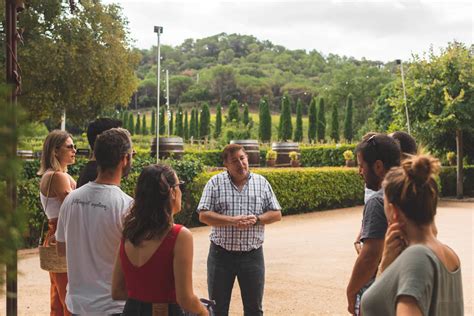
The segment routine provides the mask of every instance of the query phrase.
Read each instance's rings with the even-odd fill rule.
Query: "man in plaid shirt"
[[[243,147],[236,144],[230,144],[223,149],[223,161],[227,171],[213,176],[206,185],[197,210],[200,221],[212,227],[210,237],[211,243],[208,257],[207,268],[208,289],[210,298],[216,301],[215,315],[228,315],[229,306],[234,282],[237,277],[241,291],[244,309],[244,315],[263,315],[262,301],[263,297],[265,268],[262,245],[264,240],[264,225],[281,220],[281,208],[268,181],[260,175],[249,172],[248,157]]]

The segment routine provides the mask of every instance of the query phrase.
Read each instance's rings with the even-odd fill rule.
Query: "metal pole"
[[[24,5],[22,1],[7,0],[5,4],[6,22],[6,82],[12,89],[7,107],[11,107],[11,113],[15,116],[15,112],[17,104],[17,96],[20,92],[21,78],[17,62],[17,39],[19,35],[17,29],[17,13],[23,9]],[[14,247],[13,254],[6,266],[6,316],[17,316],[17,253]],[[16,212],[17,202],[16,177],[13,173],[6,178],[6,191],[11,203],[11,212]],[[12,141],[8,146],[7,159],[15,159],[17,148],[16,138]],[[16,131],[16,117],[13,116],[10,127],[12,131]]]
[[[171,120],[169,99],[169,72],[170,71],[166,70],[166,85],[167,95],[166,97],[167,101],[166,101],[168,117],[168,136],[169,138],[172,131],[170,131],[170,120]]]
[[[159,161],[159,138],[160,118],[160,65],[161,67],[160,59],[161,61],[160,52],[160,35],[163,31],[163,27],[159,26],[154,26],[154,32],[157,33],[157,114],[156,135],[156,154],[157,164]]]
[[[406,90],[405,86],[404,75],[403,64],[401,60],[396,60],[398,61],[396,62],[400,64],[401,72],[402,83],[404,100],[405,110],[407,122],[408,133],[411,134],[411,129],[408,111],[407,105]]]

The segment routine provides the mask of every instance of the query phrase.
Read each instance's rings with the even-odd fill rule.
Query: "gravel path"
[[[345,290],[355,258],[355,253],[352,243],[360,224],[362,207],[350,208],[284,217],[281,222],[270,225],[266,228],[266,238],[264,246],[266,265],[266,280],[264,302],[265,315],[347,315],[346,310]],[[474,214],[474,202],[449,202],[440,202],[437,219],[440,239],[452,247],[458,254],[462,263],[465,309],[465,315],[473,315],[473,296],[474,272],[473,268]],[[21,272],[18,285],[19,291],[19,315],[48,315],[49,299],[49,275],[40,269],[37,251],[20,251],[19,268]],[[206,261],[209,243],[208,241],[209,227],[193,228],[195,251],[194,270],[195,290],[199,296],[206,297]],[[237,282],[236,281],[231,306],[231,315],[242,315],[242,306]],[[5,296],[0,294],[0,315],[5,315]]]

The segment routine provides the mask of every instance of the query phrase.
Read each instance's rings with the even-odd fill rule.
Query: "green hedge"
[[[269,181],[282,207],[282,212],[284,215],[308,212],[312,211],[357,205],[363,203],[364,188],[364,184],[362,179],[355,168],[342,168],[329,167],[325,168],[279,168],[255,169],[254,172],[262,175]],[[190,209],[183,210],[182,213],[189,212],[185,216],[193,225],[197,224],[197,217],[193,214],[201,196],[204,186],[211,177],[220,172],[206,172],[199,174],[190,187],[191,200],[190,203]]]
[[[456,196],[456,173],[457,167],[450,167],[446,166],[442,168],[440,174],[441,188],[441,196]],[[463,178],[464,194],[466,196],[474,196],[474,165],[464,166],[464,180]]]
[[[345,161],[343,155],[344,151],[348,150],[352,150],[354,152],[356,145],[351,144],[337,145],[331,145],[322,145],[307,147],[301,147],[301,162],[302,166],[309,167],[339,166],[345,166]]]

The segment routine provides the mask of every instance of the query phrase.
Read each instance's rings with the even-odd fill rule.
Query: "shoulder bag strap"
[[[56,172],[55,170],[49,179],[48,184],[46,197],[46,201],[44,209],[44,219],[42,225],[41,233],[39,239],[39,246],[42,246],[43,242],[44,230],[45,223],[47,222],[47,218],[46,211],[48,203],[49,197],[49,193],[52,180]]]

